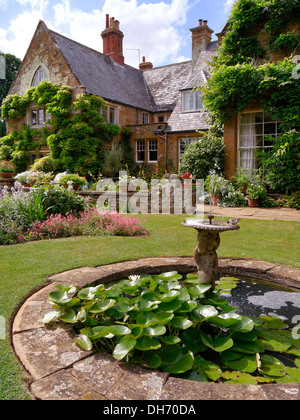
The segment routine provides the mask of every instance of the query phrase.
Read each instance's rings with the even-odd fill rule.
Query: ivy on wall
[[[295,66],[290,57],[276,63],[263,60],[266,52],[255,36],[258,28],[272,35],[271,42],[274,49],[297,48],[296,41],[298,34],[284,33],[289,22],[298,22],[300,18],[300,0],[238,0],[234,6],[227,27],[227,31],[217,56],[212,64],[212,76],[203,89],[203,101],[213,117],[219,124],[229,120],[236,114],[256,103],[259,103],[260,108],[282,122],[282,128],[284,132],[295,129],[299,131],[300,125],[299,111],[300,107],[300,79],[293,76],[293,70]]]
[[[89,174],[96,175],[101,171],[104,157],[103,152],[103,143],[110,140],[119,133],[119,127],[113,124],[106,124],[99,110],[106,105],[102,98],[88,94],[80,95],[73,101],[71,87],[63,86],[44,81],[35,88],[30,88],[25,96],[13,95],[7,97],[2,107],[2,118],[6,119],[11,125],[25,117],[27,110],[31,103],[44,107],[51,116],[51,120],[47,120],[47,125],[39,130],[30,128],[24,124],[20,130],[14,130],[7,136],[0,139],[0,159],[10,159],[17,164],[19,170],[25,169],[29,162],[29,151],[38,152],[42,146],[48,145],[50,152],[50,158],[57,170],[65,170],[78,173],[85,176]]]

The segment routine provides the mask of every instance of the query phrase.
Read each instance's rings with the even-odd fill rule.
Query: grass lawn
[[[141,217],[145,220],[145,226],[151,234],[148,238],[105,237],[84,237],[26,243],[18,245],[0,247],[0,315],[8,321],[23,297],[27,294],[36,286],[44,283],[51,274],[83,266],[96,266],[124,260],[153,256],[192,255],[197,242],[195,230],[182,227],[181,223],[186,217],[173,215],[169,216],[149,215]],[[218,251],[219,257],[248,257],[300,267],[299,254],[299,239],[300,223],[294,222],[255,220],[243,219],[239,223],[242,228],[238,231],[225,232],[221,234],[221,245]],[[21,400],[30,398],[24,385],[24,374],[11,349],[8,340],[0,340],[0,400],[8,399]]]

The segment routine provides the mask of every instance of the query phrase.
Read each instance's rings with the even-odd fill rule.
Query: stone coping
[[[194,382],[171,377],[166,373],[143,368],[139,366],[117,361],[109,354],[83,351],[74,342],[75,333],[72,327],[58,322],[54,326],[46,327],[42,321],[44,313],[52,307],[47,303],[48,293],[60,283],[84,286],[88,283],[106,283],[123,279],[130,275],[146,273],[152,274],[175,270],[183,273],[196,272],[196,266],[192,257],[159,257],[127,261],[103,266],[78,268],[51,276],[48,283],[39,290],[34,292],[23,302],[12,321],[11,328],[11,339],[13,348],[17,357],[29,376],[29,391],[34,399],[43,400],[161,400],[196,400],[300,400],[300,383],[261,385],[230,385]],[[300,290],[300,269],[257,260],[229,259],[219,259],[219,270],[222,275],[249,276],[273,282]]]

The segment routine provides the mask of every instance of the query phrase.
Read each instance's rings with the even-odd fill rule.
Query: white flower
[[[140,277],[139,275],[132,275],[128,277],[130,281],[135,281],[141,278]]]

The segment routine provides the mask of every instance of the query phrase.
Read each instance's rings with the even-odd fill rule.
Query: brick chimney
[[[149,70],[153,68],[153,64],[150,62],[146,62],[146,60],[144,56],[143,59],[142,63],[140,63],[139,67],[141,71]]]
[[[211,42],[213,30],[209,28],[207,24],[207,20],[204,20],[200,19],[199,21],[199,25],[196,27],[189,30],[192,32],[192,60],[193,66],[195,65],[201,52],[202,51],[206,49],[208,44]]]
[[[103,41],[103,53],[110,56],[113,60],[121,65],[124,65],[123,46],[123,40],[124,36],[123,32],[119,28],[120,24],[119,21],[113,18],[109,18],[109,15],[106,15],[106,28],[101,34]]]

